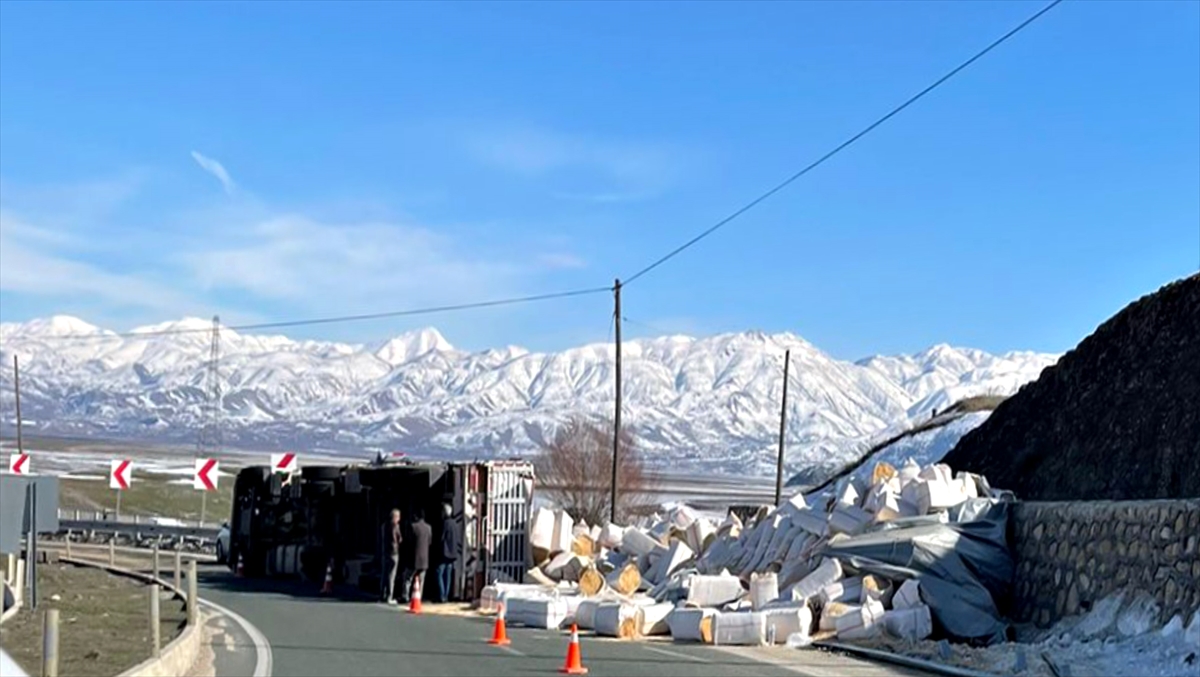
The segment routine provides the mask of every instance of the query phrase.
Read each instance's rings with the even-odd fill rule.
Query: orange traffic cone
[[[239,552],[237,561],[236,566],[235,577],[244,577],[244,560],[243,555]]]
[[[571,637],[564,667],[560,669],[560,673],[576,675],[587,674],[588,669],[582,665],[582,661],[577,626],[576,624],[571,624]]]
[[[333,560],[331,559],[328,564],[323,586],[320,594],[331,594],[333,591]]]
[[[488,643],[493,645],[506,646],[511,644],[506,632],[505,607],[501,604],[495,621],[493,635]]]
[[[413,614],[419,614],[422,612],[421,589],[421,580],[419,574],[414,574],[412,586],[412,592],[410,596],[410,605],[408,611]]]

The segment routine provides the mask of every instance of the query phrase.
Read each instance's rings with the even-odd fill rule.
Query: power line
[[[676,335],[679,332],[672,332],[662,329],[650,324],[629,318],[626,316],[622,315],[622,321],[642,328],[656,333],[662,336]]]
[[[611,292],[611,287],[596,287],[583,289],[477,302],[364,314],[327,317],[225,326],[225,330],[248,331],[352,322],[443,313],[522,304]],[[43,340],[89,340],[119,338],[131,338],[172,335],[212,333],[212,327],[199,328],[185,328],[138,332],[81,334],[43,337]]]
[[[982,57],[1015,35],[1061,3],[1064,0],[1053,0],[1052,2],[997,39],[943,76],[816,160],[699,234],[624,280],[622,286],[627,285],[653,270],[769,198],[840,152],[853,144],[896,115],[934,90]]]

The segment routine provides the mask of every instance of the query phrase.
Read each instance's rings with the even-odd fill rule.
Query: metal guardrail
[[[87,520],[59,519],[60,532],[68,531],[131,534],[140,534],[143,538],[164,537],[188,537],[206,540],[215,540],[220,530],[216,527],[165,525],[152,523],[108,520]]]

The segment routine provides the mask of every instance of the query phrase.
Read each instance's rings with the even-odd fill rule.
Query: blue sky
[[[629,275],[826,151],[1037,10],[1042,2],[967,2],[563,4],[269,3],[1,3],[0,31],[0,318],[8,322],[65,312],[117,330],[193,314],[247,322],[396,309],[603,285]],[[782,193],[624,290],[630,336],[669,331],[703,334],[750,329],[796,332],[838,357],[913,351],[940,341],[992,350],[1066,350],[1131,300],[1200,267],[1200,2],[1067,2],[943,87]],[[430,323],[466,349],[511,344],[552,350],[607,337],[612,300],[599,296],[484,312],[291,330],[293,336],[370,341]]]

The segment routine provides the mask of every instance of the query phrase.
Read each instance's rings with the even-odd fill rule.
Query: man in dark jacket
[[[457,526],[452,517],[452,507],[446,503],[443,507],[443,519],[441,537],[441,555],[437,568],[437,577],[439,598],[442,603],[449,602],[452,594],[453,572],[460,548]]]
[[[401,513],[399,509],[392,509],[389,521],[384,524],[381,532],[381,550],[384,556],[381,564],[383,601],[389,604],[396,604],[395,593],[395,580],[400,561],[400,551],[403,540],[400,523]]]
[[[423,598],[425,587],[425,574],[429,565],[429,552],[432,539],[432,533],[430,525],[425,521],[422,513],[418,509],[415,513],[415,520],[412,525],[413,545],[413,568],[414,572],[409,592],[411,598],[415,586],[419,586]]]

